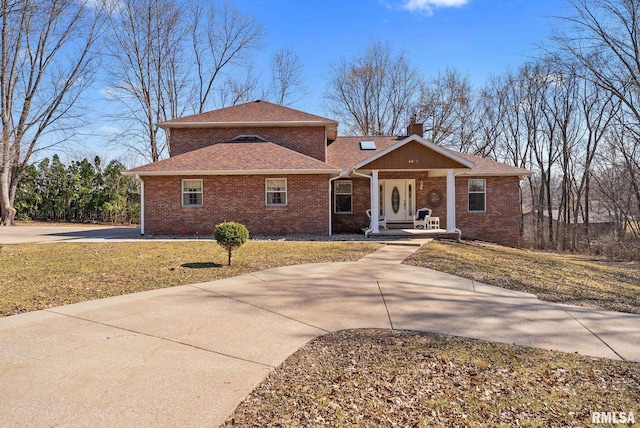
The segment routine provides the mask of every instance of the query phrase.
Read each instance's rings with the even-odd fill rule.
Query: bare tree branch
[[[306,97],[309,93],[304,81],[304,67],[298,55],[290,47],[273,52],[270,63],[271,67],[271,79],[270,86],[267,92],[266,98],[278,104],[288,106],[294,105]]]
[[[326,108],[346,126],[348,132],[364,135],[394,135],[399,133],[408,121],[417,98],[421,80],[419,73],[409,62],[404,54],[395,54],[389,44],[374,42],[361,54],[349,61],[344,59],[331,65],[329,84],[325,95]]]
[[[0,86],[2,133],[2,153],[0,159],[0,224],[13,224],[15,212],[13,207],[17,185],[32,155],[41,148],[43,137],[47,135],[48,140],[45,144],[48,148],[58,143],[51,131],[72,128],[75,120],[79,118],[79,96],[90,83],[94,71],[92,64],[96,53],[94,49],[103,22],[101,8],[72,0],[20,0],[16,1],[0,0],[0,56]]]

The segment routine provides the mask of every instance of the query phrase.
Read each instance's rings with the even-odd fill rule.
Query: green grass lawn
[[[357,260],[379,248],[380,244],[342,243],[268,242],[250,241],[234,252],[232,267],[226,266],[227,258],[226,251],[213,242],[147,242],[106,243],[67,243],[4,245],[0,251],[0,316],[4,316],[77,302],[166,287],[214,280],[275,267],[307,263]]]
[[[581,257],[575,257],[516,249],[488,244],[474,244],[439,242],[433,242],[424,246],[404,263],[433,269],[467,278],[476,281],[509,289],[531,293],[543,300],[616,311],[640,314],[640,263],[619,263],[591,260]]]

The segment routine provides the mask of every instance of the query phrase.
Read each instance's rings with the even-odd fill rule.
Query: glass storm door
[[[387,222],[404,222],[411,221],[415,210],[415,180],[383,180],[381,187],[381,206]]]

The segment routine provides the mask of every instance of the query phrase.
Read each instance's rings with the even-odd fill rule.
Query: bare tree
[[[637,154],[640,150],[640,26],[638,22],[640,15],[640,0],[569,0],[574,10],[573,16],[561,18],[565,31],[554,36],[556,48],[552,53],[557,61],[574,70],[576,75],[592,82],[599,88],[610,93],[622,103],[621,113],[630,117],[622,121],[628,131],[617,147],[626,153]],[[629,179],[635,180],[634,169],[628,169]],[[634,158],[630,157],[626,168],[633,168]],[[640,209],[640,191],[637,191],[636,202]],[[640,182],[636,181],[633,186],[640,189]]]
[[[308,88],[306,87],[304,79],[304,67],[299,57],[292,48],[288,48],[276,50],[272,55],[270,63],[271,69],[271,80],[269,88],[267,92],[267,98],[276,103],[281,105],[290,106],[296,104],[309,94]]]
[[[260,47],[265,33],[264,27],[251,15],[240,11],[230,1],[224,0],[219,3],[212,3],[205,1],[193,4],[193,22],[191,28],[191,39],[194,58],[197,88],[197,103],[196,110],[199,114],[211,107],[211,102],[218,83],[222,84],[218,89],[235,80],[229,76],[222,76],[224,71],[234,69],[237,74],[238,68],[242,69],[251,65],[250,57],[253,52]]]
[[[612,126],[612,132],[608,133],[603,142],[603,149],[599,153],[594,162],[593,179],[595,183],[594,192],[598,201],[607,211],[610,217],[615,220],[615,232],[618,239],[623,239],[629,235],[637,239],[640,235],[640,224],[636,221],[640,214],[635,202],[636,190],[633,185],[633,180],[627,164],[629,159],[627,156],[621,155],[618,147],[622,144],[626,130],[623,126]],[[636,169],[635,173],[640,175],[640,169]]]
[[[49,148],[65,139],[66,132],[79,125],[79,99],[82,92],[91,82],[93,70],[94,49],[101,24],[101,10],[84,2],[73,0],[0,0],[0,92],[2,131],[2,151],[0,155],[0,224],[6,225],[13,224],[15,215],[14,203],[17,186],[32,155],[42,149]]]
[[[236,77],[222,74],[224,70],[235,68],[236,74],[250,63],[249,52],[258,46],[264,30],[254,18],[241,12],[230,2],[212,3],[196,0],[181,2],[174,0],[120,0],[115,3],[110,15],[110,36],[114,40],[109,49],[111,61],[108,68],[111,96],[126,108],[115,117],[133,124],[117,140],[147,160],[154,162],[172,152],[165,134],[159,130],[157,123],[178,117],[188,112],[200,113],[214,105],[216,91],[234,90],[220,99],[240,99],[238,94],[248,92]]]
[[[425,133],[433,142],[463,151],[467,151],[473,144],[476,132],[475,110],[473,89],[468,78],[461,76],[457,70],[449,68],[443,73],[439,73],[437,77],[421,84],[420,93],[420,99],[418,105],[418,118],[425,123]]]
[[[254,72],[253,67],[247,66],[242,74],[240,72],[233,75],[227,76],[224,85],[219,90],[219,105],[224,107],[231,106],[241,103],[248,102],[263,97],[263,93],[259,92],[260,83],[260,79]]]
[[[610,92],[600,90],[591,82],[587,80],[580,81],[579,106],[583,131],[582,144],[575,156],[581,155],[582,161],[577,162],[578,168],[572,173],[573,191],[575,198],[575,203],[573,209],[573,223],[578,225],[580,217],[583,223],[582,234],[587,247],[590,246],[591,238],[590,221],[592,190],[591,184],[596,156],[599,152],[601,143],[614,122],[620,111],[620,102],[614,98]],[[576,237],[574,235],[574,248],[577,248]]]
[[[136,126],[130,128],[125,135],[118,136],[126,146],[153,162],[159,160],[162,154],[169,151],[164,133],[160,133],[156,123],[178,116],[184,109],[183,97],[188,89],[188,79],[187,66],[183,59],[183,46],[186,39],[186,29],[181,8],[172,0],[121,0],[110,14],[110,35],[114,43],[110,44],[109,51],[111,60],[107,68],[113,98],[119,101],[126,109],[115,118],[134,122]]]
[[[331,65],[329,83],[325,97],[326,109],[346,126],[348,132],[364,135],[393,135],[399,133],[407,122],[417,99],[421,78],[416,68],[411,65],[403,53],[395,54],[389,44],[374,42],[365,51],[349,61],[345,59]]]
[[[478,115],[483,119],[478,121],[477,130],[478,134],[476,147],[471,148],[471,152],[477,156],[497,158],[500,144],[504,140],[505,130],[504,124],[507,114],[507,99],[506,88],[501,85],[501,80],[493,76],[480,92],[477,104]]]

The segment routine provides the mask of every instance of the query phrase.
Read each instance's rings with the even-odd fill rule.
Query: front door
[[[387,222],[406,222],[411,221],[415,211],[415,180],[382,180],[380,192],[381,199],[380,203],[381,213],[385,217]]]

